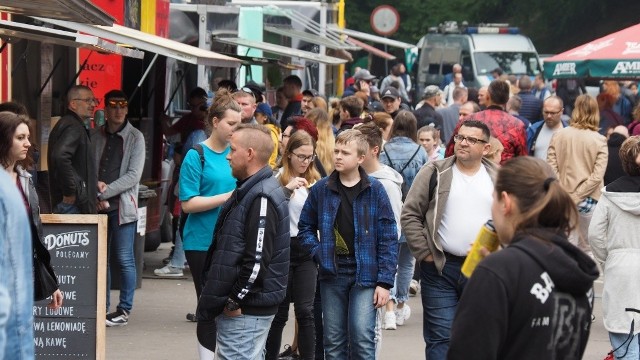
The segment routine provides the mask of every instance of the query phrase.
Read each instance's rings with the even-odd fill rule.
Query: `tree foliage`
[[[429,28],[447,20],[467,21],[471,24],[476,23],[486,23],[507,22],[514,26],[520,27],[522,32],[531,38],[539,53],[558,53],[607,34],[635,24],[639,22],[637,14],[640,9],[640,2],[620,0],[527,0],[447,0],[443,1],[421,0],[400,0],[394,3],[387,0],[345,0],[345,8],[347,27],[357,30],[374,33],[369,22],[370,14],[375,7],[386,4],[394,6],[400,14],[400,29],[391,38],[415,44],[427,32]]]

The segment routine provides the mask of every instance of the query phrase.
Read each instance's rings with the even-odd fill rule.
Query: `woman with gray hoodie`
[[[401,175],[403,180],[402,188],[402,197],[403,201],[417,174],[421,167],[429,161],[428,155],[424,148],[417,143],[417,121],[414,115],[409,111],[401,110],[394,119],[389,140],[384,146],[379,159],[382,163],[391,167]],[[397,325],[404,325],[404,321],[408,319],[411,314],[409,306],[407,304],[409,287],[413,274],[415,261],[407,245],[405,237],[400,235],[398,251],[398,266],[395,285],[391,292],[391,299],[387,305],[384,328],[388,330],[395,330]],[[393,309],[394,304],[397,304],[397,310]]]
[[[639,332],[640,314],[636,312],[627,312],[626,308],[640,309],[640,251],[640,179],[640,136],[632,136],[622,144],[619,153],[623,168],[627,176],[622,176],[605,187],[593,214],[588,233],[588,239],[594,256],[602,266],[605,278],[602,298],[604,325],[608,331],[615,359],[640,359]]]

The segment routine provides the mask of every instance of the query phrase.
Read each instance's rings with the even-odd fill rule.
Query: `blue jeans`
[[[186,259],[182,240],[179,229],[175,233],[175,242],[172,256],[169,265],[175,268],[184,269]]]
[[[370,360],[375,358],[375,338],[376,310],[373,304],[374,287],[364,287],[356,284],[356,266],[355,259],[338,258],[337,265],[338,275],[334,278],[320,280],[320,287],[322,302],[325,360]]]
[[[217,342],[215,360],[263,360],[265,356],[265,346],[268,334],[274,315],[264,316],[245,315],[245,314],[235,317],[230,317],[223,314],[216,317],[217,335]]]
[[[80,214],[80,210],[78,206],[74,204],[68,204],[63,202],[59,202],[54,208],[53,213],[58,214]]]
[[[0,295],[0,359],[5,357],[19,360],[34,359],[33,306],[33,275],[32,260],[33,256],[32,247],[31,229],[24,203],[14,182],[5,171],[0,170]]]
[[[640,359],[640,354],[639,335],[637,334],[630,338],[628,333],[623,334],[621,333],[615,333],[609,332],[609,336],[612,347],[614,350],[617,349],[614,353],[614,357],[616,360],[621,359]]]
[[[394,286],[391,290],[391,299],[398,303],[405,303],[408,299],[409,286],[412,279],[415,265],[415,259],[411,253],[406,242],[402,242],[398,244],[398,264],[396,277]]]
[[[423,336],[426,344],[425,351],[425,357],[429,359],[445,359],[448,350],[451,327],[460,297],[467,279],[460,270],[465,258],[446,254],[446,263],[440,275],[433,262],[421,261],[421,293],[423,309]]]
[[[130,312],[132,308],[134,295],[136,284],[136,267],[134,255],[134,245],[137,221],[125,224],[119,225],[119,215],[117,209],[108,213],[108,249],[111,249],[111,243],[113,243],[115,254],[108,254],[108,258],[114,255],[121,268],[120,277],[120,294],[118,308]],[[107,271],[107,288],[106,305],[108,313],[110,306],[110,299],[111,279],[109,265]]]

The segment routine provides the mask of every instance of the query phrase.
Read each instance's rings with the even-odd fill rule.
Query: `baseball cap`
[[[393,87],[386,87],[381,93],[381,99],[388,98],[397,99],[401,96],[400,95],[397,89]]]
[[[256,108],[255,113],[259,113],[269,116],[267,117],[272,117],[273,115],[272,111],[269,105],[265,103],[258,103]]]
[[[423,93],[423,95],[424,99],[428,99],[437,95],[440,93],[440,90],[438,86],[434,85],[430,85],[426,87]]]
[[[360,69],[353,76],[355,80],[371,80],[376,79],[376,76],[374,76],[366,69]]]
[[[303,95],[309,95],[313,97],[319,96],[319,92],[317,90],[313,89],[307,89],[302,92]]]
[[[370,92],[371,94],[380,93],[380,91],[377,86],[373,85],[371,85],[370,88]]]

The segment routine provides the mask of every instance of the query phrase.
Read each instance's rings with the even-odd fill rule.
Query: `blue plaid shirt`
[[[578,204],[578,209],[579,213],[585,214],[589,213],[594,210],[595,206],[597,205],[598,201],[590,197],[587,197]]]
[[[355,238],[354,244],[357,267],[356,274],[356,283],[361,286],[370,287],[382,283],[393,287],[397,264],[397,250],[398,244],[397,227],[389,199],[383,186],[379,181],[369,176],[360,168],[362,191],[355,197],[353,205]],[[340,196],[337,190],[338,172],[334,171],[331,175],[320,180],[311,189],[300,216],[298,238],[303,248],[311,253],[319,264],[319,274],[321,280],[337,276],[334,227],[336,217],[340,203]]]

